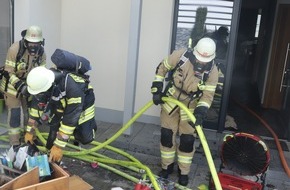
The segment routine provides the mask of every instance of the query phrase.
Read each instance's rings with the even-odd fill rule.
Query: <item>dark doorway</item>
[[[289,117],[284,117],[285,110],[281,101],[279,106],[271,106],[269,102],[276,100],[277,96],[269,89],[277,88],[276,85],[281,83],[281,75],[271,71],[278,69],[282,74],[282,68],[272,68],[277,65],[277,61],[272,57],[279,56],[274,50],[280,48],[285,49],[282,60],[279,60],[283,66],[287,47],[287,43],[278,43],[271,45],[272,33],[277,40],[283,34],[282,32],[286,28],[278,29],[287,22],[285,19],[290,19],[285,12],[290,12],[290,8],[286,10],[279,8],[278,13],[277,20],[274,25],[276,5],[276,1],[258,1],[256,4],[251,1],[244,0],[242,5],[239,26],[236,52],[232,78],[229,104],[228,109],[228,114],[234,118],[239,131],[250,133],[255,135],[271,137],[273,136],[261,121],[265,121],[280,139],[289,139]],[[284,89],[281,96],[281,100],[285,99],[286,90]],[[260,14],[260,22],[257,21]],[[284,33],[290,34],[290,30]],[[279,19],[284,21],[280,24]],[[284,101],[286,105],[289,101]],[[275,35],[273,32],[276,27]]]

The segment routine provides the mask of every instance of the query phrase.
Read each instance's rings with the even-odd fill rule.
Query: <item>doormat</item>
[[[264,138],[263,142],[264,140],[269,149],[271,149],[278,150],[277,146],[275,142],[275,140],[267,140],[269,139],[265,140]],[[285,142],[284,141],[280,141],[280,144],[283,151],[288,151],[289,153],[289,148]]]

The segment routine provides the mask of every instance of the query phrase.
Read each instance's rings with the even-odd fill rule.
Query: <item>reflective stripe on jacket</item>
[[[195,75],[194,69],[193,65],[188,58],[173,74],[173,83],[174,87],[171,89],[169,89],[169,93],[175,98],[181,101],[187,100],[190,98],[190,94],[197,92],[198,90],[202,90],[202,96],[198,100],[198,102],[201,102],[208,107],[210,106],[213,100],[214,95],[215,91],[218,81],[218,70],[215,64],[212,69],[208,74],[206,81],[204,81]],[[183,49],[175,51],[161,62],[158,66],[156,70],[156,76],[161,77],[165,77],[167,73],[171,70],[173,70],[186,50],[187,49]],[[201,89],[198,89],[201,83],[203,83]]]
[[[7,78],[3,77],[1,82],[0,89],[0,90],[8,95],[11,95],[15,97],[17,95],[17,91],[14,87],[16,83],[20,80],[25,80],[29,71],[33,68],[37,66],[45,66],[46,64],[46,55],[44,51],[43,55],[40,57],[39,62],[40,63],[36,63],[37,59],[38,59],[38,55],[33,56],[29,55],[28,50],[26,50],[18,63],[16,63],[16,57],[18,53],[20,47],[19,46],[19,41],[14,43],[13,43],[9,49],[8,50],[5,62],[5,69],[9,74],[9,78],[7,82]]]
[[[71,73],[61,76],[61,79],[57,83],[50,102],[51,110],[51,116],[53,117],[54,123],[56,122],[60,123],[59,131],[67,135],[72,135],[76,127],[81,124],[90,120],[95,119],[95,109],[94,105],[95,99],[92,86],[89,85],[85,80],[85,79],[72,73]],[[33,108],[30,109],[30,116],[34,119],[38,119],[41,115],[36,113],[37,109],[37,112],[41,113],[37,106],[37,103],[32,103]],[[59,139],[54,142],[57,146],[63,147],[67,143]]]

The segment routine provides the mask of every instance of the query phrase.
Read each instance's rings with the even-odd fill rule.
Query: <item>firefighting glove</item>
[[[18,93],[20,93],[25,96],[29,96],[29,93],[27,89],[27,86],[24,81],[20,80],[14,84],[16,85],[14,86]]]
[[[35,136],[34,133],[28,132],[26,132],[24,138],[25,143],[35,144],[34,143]]]
[[[202,125],[203,121],[206,116],[208,109],[208,107],[203,106],[200,106],[196,107],[194,111],[194,115],[196,119],[195,124],[195,126],[200,125]]]
[[[161,99],[165,96],[162,92],[163,88],[163,82],[161,81],[154,81],[152,84],[151,88],[151,92],[153,95],[153,102],[155,105],[162,104],[165,102]]]
[[[55,145],[54,144],[50,150],[49,161],[50,162],[60,162],[63,156],[63,152],[61,148]]]
[[[34,143],[35,138],[36,140],[35,132],[35,128],[37,128],[37,124],[36,121],[30,118],[29,118],[26,128],[26,132],[24,138],[25,143],[35,144]]]

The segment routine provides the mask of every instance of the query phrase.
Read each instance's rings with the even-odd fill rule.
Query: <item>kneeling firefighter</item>
[[[216,48],[215,43],[211,38],[202,38],[197,43],[193,50],[191,48],[187,49],[176,50],[168,57],[163,60],[157,67],[154,80],[152,84],[151,91],[153,95],[153,101],[155,105],[161,104],[161,113],[160,117],[161,121],[161,141],[160,145],[162,170],[159,174],[160,177],[167,178],[173,171],[176,152],[177,152],[178,172],[179,176],[178,183],[184,186],[188,185],[188,176],[195,149],[194,144],[196,134],[194,126],[201,125],[212,102],[218,81],[218,71],[214,61]],[[177,106],[176,104],[169,102],[164,103],[161,98],[165,96],[169,96],[185,104],[189,110],[193,113],[196,119],[195,125],[192,123],[186,113]],[[163,93],[163,84],[165,77],[168,74],[169,81]],[[176,139],[177,133],[179,134],[180,140],[179,146],[177,146]]]
[[[85,77],[77,74],[55,69],[49,69],[42,67],[38,67],[31,70],[27,77],[28,92],[33,95],[33,99],[29,113],[29,118],[25,136],[25,142],[34,143],[35,135],[35,128],[38,126],[39,122],[47,121],[50,128],[49,136],[47,141],[46,148],[50,150],[49,161],[58,162],[62,159],[63,154],[62,150],[68,142],[70,136],[73,135],[77,141],[83,144],[87,144],[94,140],[94,138],[97,127],[95,119],[95,113],[94,104],[95,98],[93,89]]]

